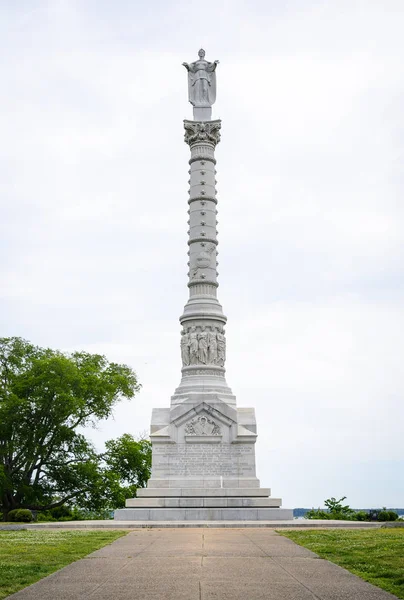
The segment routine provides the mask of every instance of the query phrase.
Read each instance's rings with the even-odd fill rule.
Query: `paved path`
[[[15,600],[224,600],[390,600],[395,597],[367,583],[339,567],[319,558],[312,552],[299,546],[270,529],[143,529],[137,530],[8,598]]]

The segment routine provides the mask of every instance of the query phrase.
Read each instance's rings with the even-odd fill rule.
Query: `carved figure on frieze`
[[[224,366],[226,358],[226,338],[225,340],[224,330],[220,331],[219,327],[218,329],[217,327],[217,364],[220,366]]]
[[[181,354],[183,366],[189,366],[190,364],[190,337],[187,330],[185,328],[181,333]]]
[[[201,436],[208,435],[212,436],[221,435],[221,429],[219,425],[213,420],[204,415],[199,416],[194,418],[189,422],[186,425],[184,429],[185,434],[189,436]]]
[[[196,265],[191,269],[190,274],[191,280],[198,279],[206,279],[206,274],[203,270],[212,266],[212,256],[215,249],[215,244],[210,244],[204,249],[205,243],[202,242],[203,248],[200,252],[196,257]]]
[[[215,364],[217,359],[218,351],[216,331],[214,327],[211,327],[211,331],[208,332],[208,364]]]
[[[190,363],[191,365],[198,364],[198,352],[199,348],[198,339],[198,334],[195,326],[193,326],[189,334],[190,359]]]
[[[198,267],[202,268],[206,268],[210,266],[211,262],[212,254],[215,248],[215,244],[210,243],[206,248],[205,248],[197,255],[196,260]]]
[[[211,107],[216,99],[216,77],[215,70],[219,62],[217,59],[212,63],[205,60],[205,51],[201,48],[198,53],[198,60],[192,63],[182,63],[188,72],[188,91],[189,101],[193,106],[200,107]]]
[[[205,326],[202,326],[201,331],[198,336],[199,352],[198,354],[200,363],[205,364],[207,363],[208,355],[208,333]]]

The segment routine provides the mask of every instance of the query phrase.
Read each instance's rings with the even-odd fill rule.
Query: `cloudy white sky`
[[[404,385],[403,380],[404,330],[403,165],[404,143],[404,2],[391,0],[300,0],[200,1],[4,0],[0,6],[0,47],[3,58],[0,101],[2,141],[0,153],[1,209],[1,336],[21,336],[39,345],[68,350],[84,349],[133,366],[143,387],[138,397],[117,407],[115,417],[89,433],[98,445],[125,432],[136,434],[148,429],[152,407],[167,405],[180,379],[179,316],[186,301],[188,147],[184,144],[182,120],[192,116],[183,61],[193,61],[202,45],[209,60],[219,59],[217,100],[213,115],[222,121],[222,143],[217,147],[219,204],[220,298],[228,319],[227,380],[242,406],[255,406],[260,431],[256,448],[258,477],[289,507],[321,505],[326,497],[346,495],[351,506],[404,506]]]

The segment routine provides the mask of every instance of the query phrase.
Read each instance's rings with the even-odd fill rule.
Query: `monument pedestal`
[[[214,151],[220,140],[221,120],[211,120],[211,105],[215,102],[216,90],[215,70],[218,62],[208,63],[205,59],[205,51],[199,50],[199,60],[189,65],[184,62],[189,74],[189,98],[194,107],[194,121],[184,121],[185,141],[190,146],[189,193],[188,285],[189,297],[180,321],[183,328],[181,335],[182,377],[181,382],[171,399],[171,407],[153,409],[151,428],[152,456],[152,474],[146,489],[138,489],[138,497],[126,500],[126,508],[115,511],[115,519],[136,521],[205,520],[254,520],[293,519],[292,510],[282,509],[280,498],[270,498],[270,489],[261,489],[256,475],[255,460],[256,424],[254,408],[238,408],[234,396],[225,379],[226,341],[224,326],[227,320],[217,299],[218,277],[216,172]]]
[[[178,405],[178,394],[172,397],[171,408],[153,410],[152,416],[151,437],[153,450],[152,476],[148,482],[147,488],[139,489],[137,498],[127,499],[126,508],[115,511],[115,519],[133,521],[184,521],[188,520],[217,521],[236,521],[285,520],[293,518],[293,510],[281,508],[281,498],[271,498],[271,489],[260,487],[255,468],[256,421],[253,408],[236,408],[235,399],[228,390],[232,401],[231,405],[210,392],[202,393],[186,398]]]
[[[133,521],[184,521],[188,520],[217,521],[237,521],[284,520],[293,519],[293,511],[289,509],[281,509],[281,499],[270,497],[271,490],[267,488],[247,488],[200,487],[170,488],[147,488],[138,490],[138,497],[126,501],[127,508],[115,510],[115,519]],[[195,484],[199,483],[194,479]]]

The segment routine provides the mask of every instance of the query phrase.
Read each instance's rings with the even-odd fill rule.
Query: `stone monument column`
[[[184,120],[185,141],[190,147],[189,171],[188,226],[188,281],[189,297],[181,317],[180,351],[182,363],[182,378],[167,408],[153,408],[150,437],[152,444],[152,474],[146,489],[139,489],[137,498],[126,500],[126,508],[115,511],[115,519],[134,520],[242,520],[293,519],[293,511],[281,508],[281,499],[270,497],[270,489],[261,487],[256,475],[255,460],[256,424],[254,408],[237,408],[236,399],[225,380],[226,345],[225,328],[226,320],[217,297],[218,280],[216,163],[215,150],[220,140],[221,120],[211,120],[212,106],[216,99],[216,69],[219,61],[206,62],[204,50],[200,50],[196,62],[183,64],[188,72],[188,98],[193,107],[194,120]]]
[[[189,191],[188,208],[189,219],[188,262],[188,279],[189,297],[180,320],[182,327],[181,348],[189,347],[189,353],[182,352],[182,380],[172,399],[172,405],[193,401],[191,396],[199,392],[219,392],[229,405],[235,405],[236,400],[226,382],[225,373],[226,343],[224,326],[227,321],[217,297],[218,279],[217,201],[215,149],[220,140],[221,120],[207,121],[192,121],[184,120],[185,141],[190,147]]]

